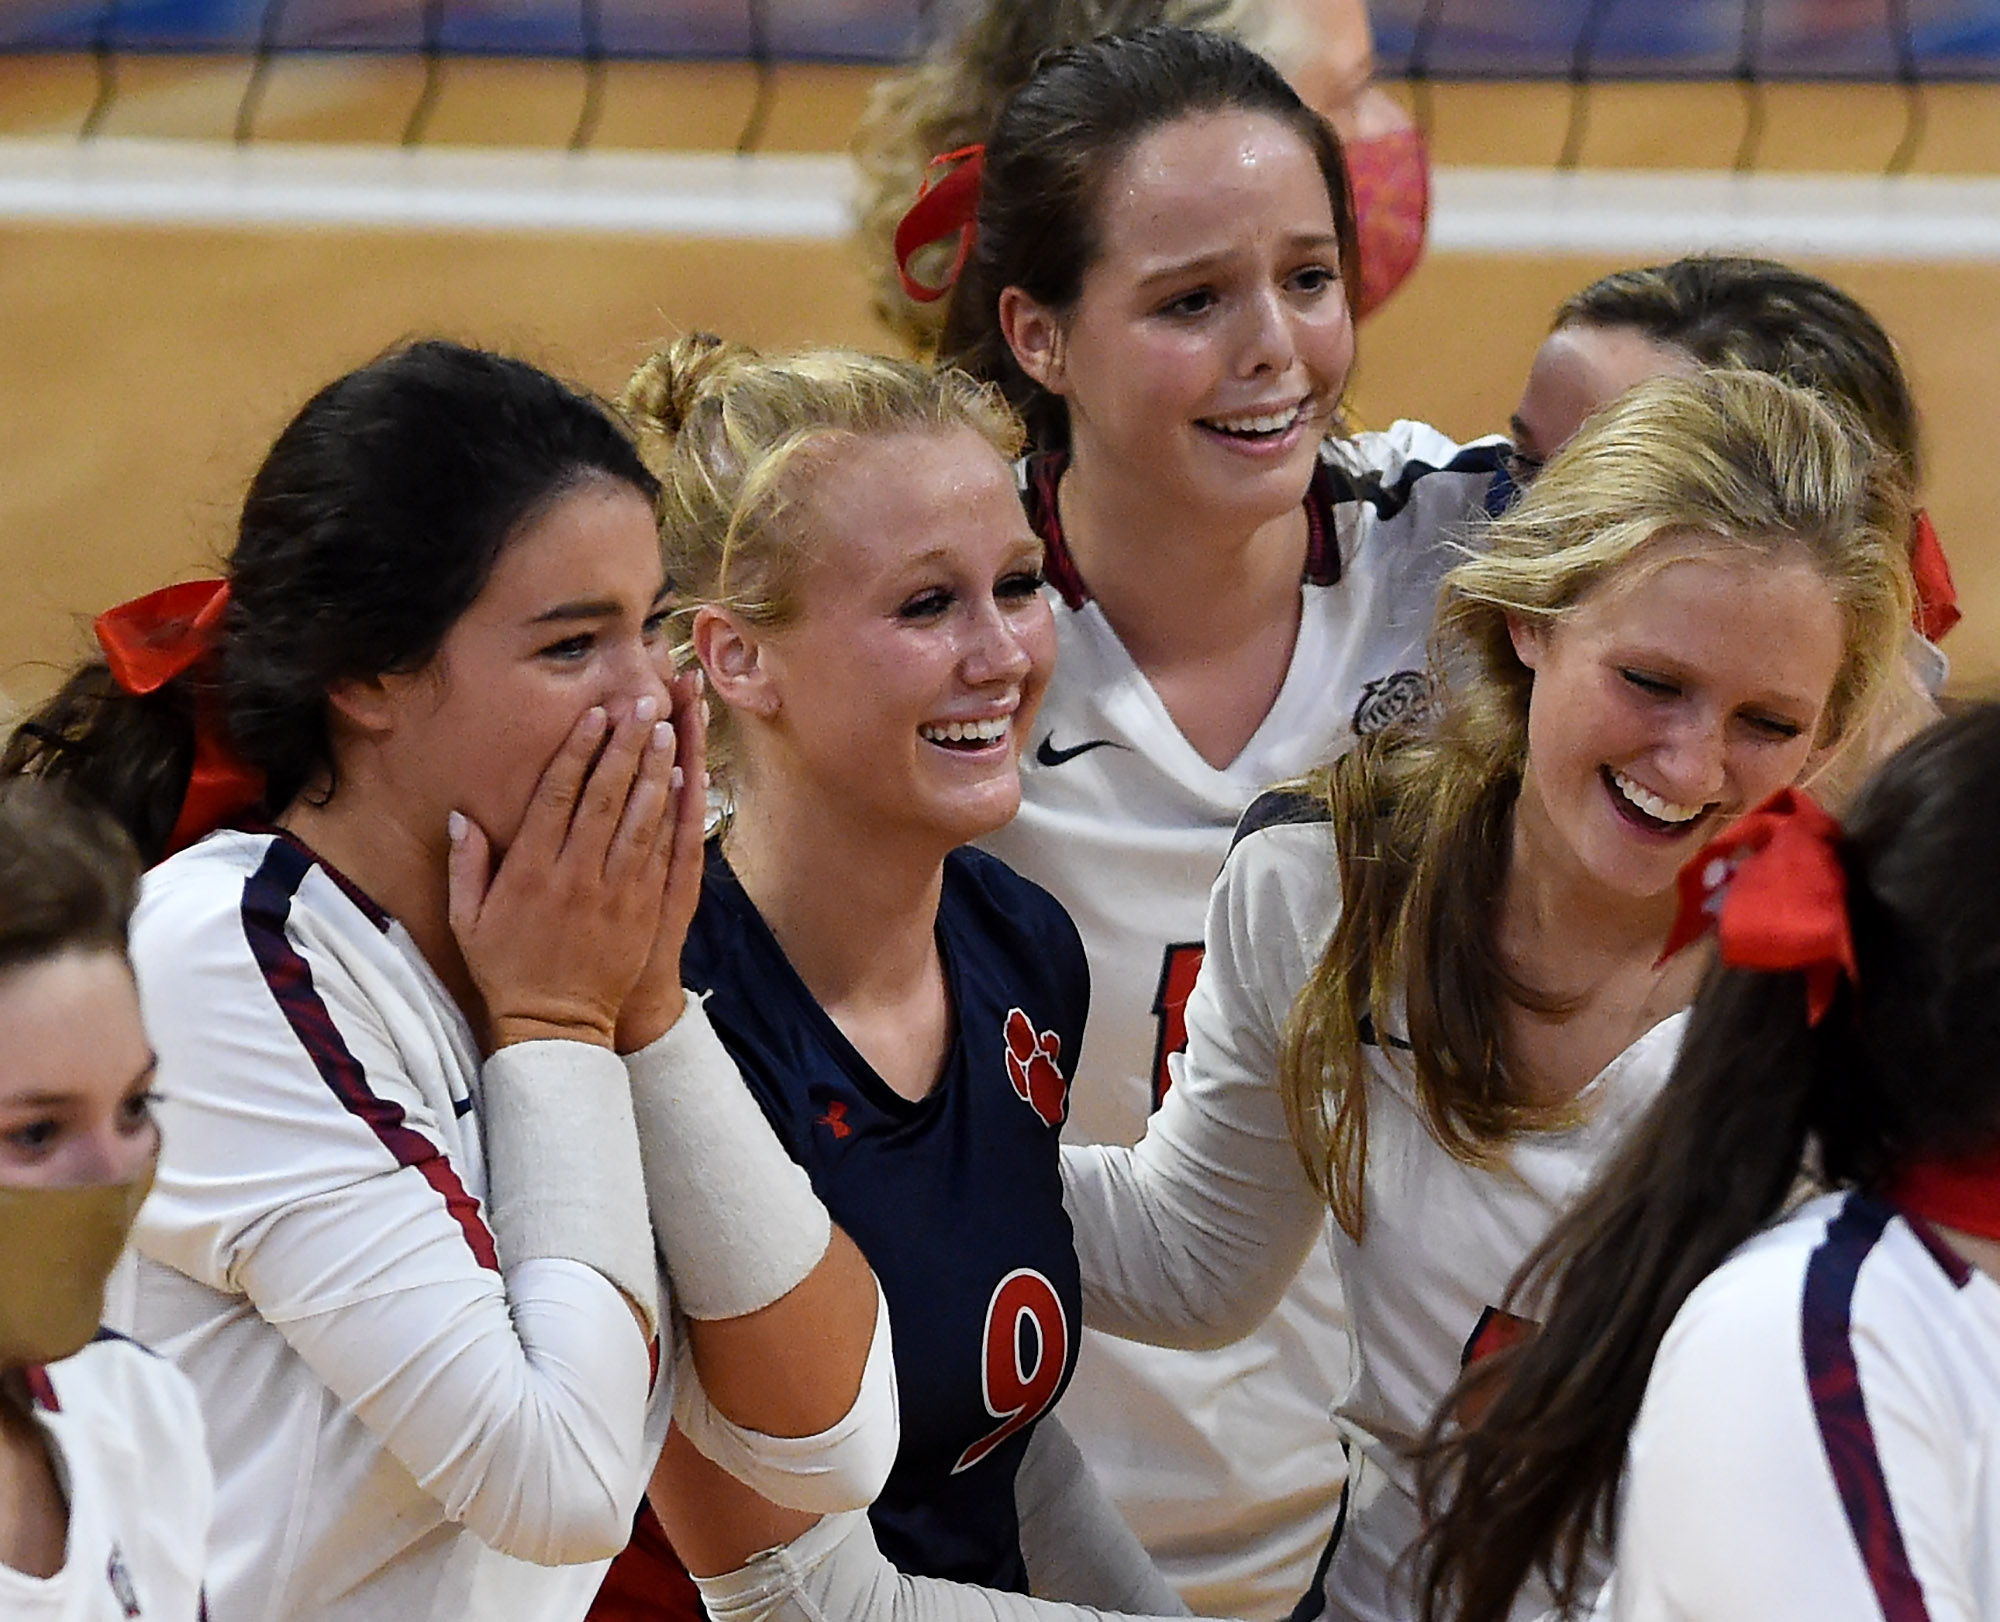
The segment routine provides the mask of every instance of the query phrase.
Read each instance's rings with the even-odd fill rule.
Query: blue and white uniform
[[[2000,1283],[1970,1267],[1929,1230],[1868,1195],[1827,1195],[1749,1242],[1689,1296],[1661,1344],[1629,1446],[1609,1615],[1618,1622],[1972,1622],[2000,1616]]]
[[[567,1622],[583,1617],[609,1557],[623,1545],[672,1408],[631,1303],[663,1295],[657,1277],[614,1279],[587,1261],[510,1240],[509,1194],[535,1195],[534,1168],[558,1149],[596,1165],[600,1186],[567,1196],[592,1202],[598,1226],[651,1271],[653,1251],[636,1145],[599,1140],[597,1100],[620,1101],[632,1135],[628,1066],[607,1049],[570,1042],[520,1043],[483,1060],[475,1034],[402,925],[288,834],[220,832],[148,873],[130,937],[145,1023],[156,1045],[163,1145],[156,1181],[107,1298],[110,1320],[170,1356],[196,1386],[217,1476],[207,1595],[214,1622]]]
[[[1335,927],[1340,901],[1332,827],[1319,804],[1302,794],[1270,794],[1252,807],[1216,887],[1206,930],[1207,956],[1187,1009],[1188,1043],[1167,1098],[1136,1149],[1075,1145],[1064,1150],[1064,1170],[1091,1325],[1165,1345],[1213,1346],[1258,1323],[1314,1244],[1330,1244],[1344,1295],[1355,1369],[1335,1408],[1335,1426],[1351,1457],[1345,1511],[1317,1583],[1296,1615],[1353,1622],[1405,1622],[1415,1611],[1404,1560],[1422,1530],[1413,1449],[1527,1255],[1583,1192],[1667,1079],[1687,1017],[1678,1013],[1641,1035],[1578,1095],[1573,1124],[1515,1135],[1478,1166],[1452,1155],[1429,1131],[1395,1030],[1367,1048],[1366,1238],[1357,1242],[1332,1223],[1293,1146],[1277,1081],[1283,1024]],[[1512,1614],[1522,1622],[1548,1608],[1545,1593],[1525,1592]]]
[[[901,1411],[901,1445],[893,1471],[870,1513],[882,1551],[904,1572],[1025,1591],[1014,1478],[1033,1426],[1061,1394],[1074,1365],[1081,1317],[1078,1271],[1058,1173],[1059,1138],[1089,1002],[1089,970],[1075,929],[1056,901],[988,856],[963,850],[946,859],[937,929],[953,1023],[948,1053],[935,1089],[916,1102],[895,1093],[857,1052],[809,992],[713,842],[702,897],[682,960],[689,989],[708,992],[707,1013],[784,1143],[873,1268],[889,1307]]]
[[[0,1614],[14,1622],[193,1622],[204,1615],[202,1593],[214,1485],[195,1393],[172,1365],[125,1338],[104,1331],[89,1346],[57,1363],[27,1371],[35,1418],[62,1480],[68,1516],[63,1567],[47,1578],[34,1577],[0,1563]]]
[[[1191,746],[1104,616],[1064,544],[1057,499],[1063,459],[1039,454],[1019,466],[1030,521],[1044,540],[1059,658],[1022,769],[1023,805],[1015,821],[981,843],[1056,896],[1075,919],[1089,955],[1093,989],[1087,1040],[1066,1142],[1135,1144],[1170,1083],[1170,1063],[1186,1041],[1182,1012],[1201,963],[1204,913],[1238,820],[1260,791],[1318,766],[1426,701],[1425,646],[1442,577],[1511,494],[1498,439],[1460,446],[1426,425],[1400,421],[1386,431],[1326,442],[1304,506],[1309,528],[1297,639],[1286,677],[1269,713],[1235,761],[1215,768]],[[1062,1417],[1111,1495],[1169,1579],[1199,1612],[1262,1619],[1283,1616],[1307,1585],[1335,1515],[1343,1476],[1340,1436],[1328,1413],[1348,1379],[1348,1355],[1339,1288],[1323,1249],[1312,1253],[1272,1317],[1239,1344],[1207,1353],[1143,1346],[1090,1331]]]

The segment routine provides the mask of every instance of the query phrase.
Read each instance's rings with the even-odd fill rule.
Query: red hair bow
[[[1916,517],[1911,538],[1910,559],[1916,598],[1916,627],[1925,637],[1935,644],[1961,620],[1955,587],[1947,560],[1927,511],[1920,510]]]
[[[1679,873],[1680,910],[1661,957],[1662,962],[1713,928],[1724,964],[1765,971],[1802,971],[1806,977],[1809,1022],[1816,1025],[1828,1010],[1840,978],[1858,980],[1846,902],[1846,878],[1837,853],[1840,825],[1800,789],[1782,789],[1704,847]]]
[[[112,608],[97,617],[93,627],[114,680],[123,691],[143,697],[188,674],[212,656],[229,597],[227,581],[203,580],[170,586]],[[258,803],[264,791],[264,775],[241,760],[226,738],[211,688],[203,684],[194,691],[195,756],[186,792],[166,848],[173,854]]]
[[[976,143],[933,158],[926,167],[926,178],[917,198],[899,222],[893,240],[898,277],[905,294],[917,303],[935,302],[949,292],[962,271],[974,243],[985,150],[983,144]],[[923,248],[957,234],[957,248],[947,275],[937,286],[916,280],[909,262]]]

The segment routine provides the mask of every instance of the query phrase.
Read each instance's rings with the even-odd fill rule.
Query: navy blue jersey
[[[711,993],[707,1012],[783,1142],[809,1174],[816,1192],[873,1266],[892,1318],[902,1433],[897,1462],[871,1513],[881,1550],[903,1571],[1025,1592],[1013,1480],[1033,1425],[1064,1390],[1075,1362],[1081,1323],[1080,1278],[1062,1195],[1057,1146],[1088,1007],[1088,970],[1078,932],[1056,900],[993,858],[965,849],[946,859],[937,933],[955,1028],[937,1087],[918,1103],[892,1092],[815,1002],[712,841],[701,902],[682,959],[687,987]]]

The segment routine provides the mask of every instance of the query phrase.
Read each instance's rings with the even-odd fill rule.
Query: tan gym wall
[[[0,695],[32,702],[87,643],[87,617],[108,603],[198,571],[227,549],[235,502],[263,447],[311,389],[401,337],[436,332],[516,352],[608,392],[661,335],[701,327],[769,346],[819,340],[881,346],[850,248],[836,243],[256,228],[4,224],[0,236]],[[1872,307],[1905,349],[1926,419],[1930,509],[1956,570],[1966,620],[1949,641],[1958,693],[2000,686],[2000,483],[1989,473],[1989,436],[2000,424],[2000,263],[1813,263]],[[1626,259],[1433,254],[1395,300],[1363,329],[1354,403],[1364,424],[1419,416],[1463,438],[1503,426],[1531,354],[1560,298]],[[1719,85],[1594,89],[1584,164],[1620,168],[1727,168],[1743,122],[1735,89]],[[598,148],[727,150],[750,111],[754,85],[747,67],[623,66],[611,72]],[[1879,173],[1904,127],[1901,97],[1889,88],[1770,87],[1759,169]],[[418,88],[415,64],[317,61],[280,66],[258,122],[264,140],[393,141]],[[429,136],[433,143],[560,144],[577,114],[575,69],[491,62],[453,66]],[[1439,164],[1547,166],[1561,146],[1568,99],[1562,87],[1498,85],[1433,90],[1434,152]],[[248,70],[235,62],[130,62],[105,135],[226,138]],[[778,74],[762,151],[839,151],[875,74],[869,69],[787,68]],[[2000,87],[1931,87],[1920,174],[2000,174]],[[0,60],[0,137],[74,131],[91,101],[88,66],[72,58]]]

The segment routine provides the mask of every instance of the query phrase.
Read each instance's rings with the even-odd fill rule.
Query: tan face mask
[[[124,1183],[52,1188],[0,1187],[0,1369],[56,1362],[77,1352],[94,1338],[102,1319],[105,1286],[153,1180],[155,1163],[150,1161],[141,1176]]]

